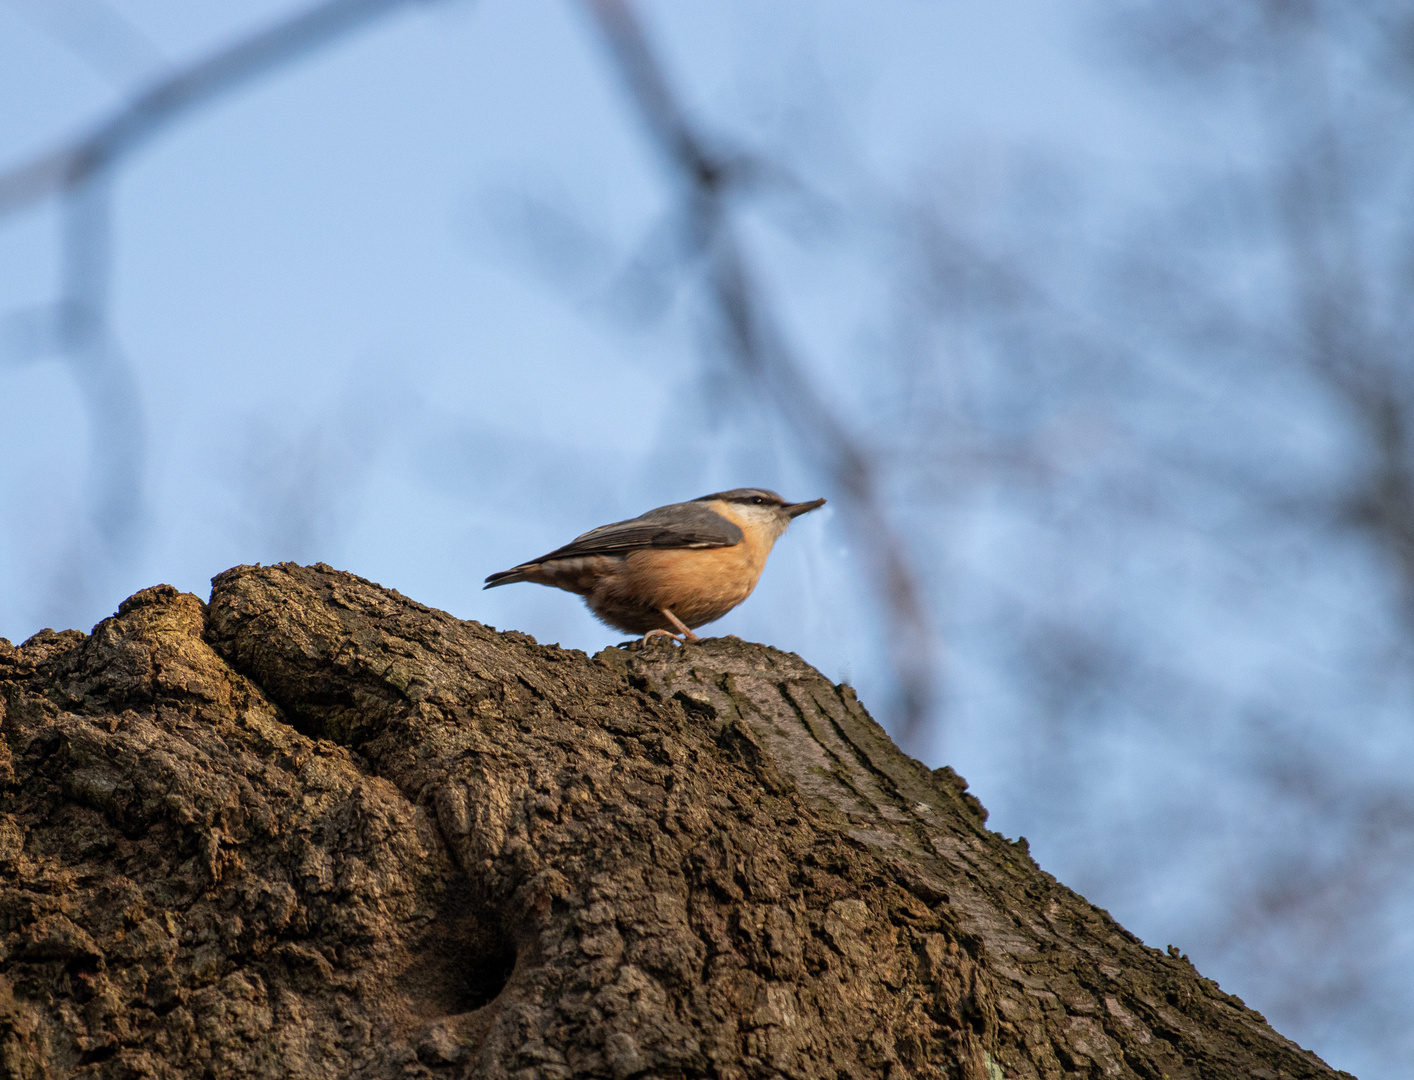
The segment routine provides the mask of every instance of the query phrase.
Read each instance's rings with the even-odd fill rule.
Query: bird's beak
[[[792,519],[814,510],[825,504],[826,499],[819,498],[814,500],[794,504],[790,504],[784,507],[787,514]]]

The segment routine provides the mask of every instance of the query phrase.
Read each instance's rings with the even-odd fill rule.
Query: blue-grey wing
[[[572,586],[557,582],[543,582],[540,565],[565,560],[598,556],[622,557],[635,551],[656,548],[708,548],[732,546],[742,541],[743,534],[740,528],[699,501],[659,507],[636,518],[599,527],[584,534],[568,544],[536,559],[491,575],[486,580],[486,588],[528,580],[554,584],[577,591],[584,591],[582,582]]]
[[[553,559],[591,555],[625,554],[645,548],[707,548],[732,546],[741,542],[743,534],[739,527],[699,501],[659,507],[633,519],[606,525],[589,531],[568,544],[536,560],[542,562]]]

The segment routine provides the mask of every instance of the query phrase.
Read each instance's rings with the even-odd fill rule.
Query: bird
[[[681,643],[700,640],[694,629],[718,619],[743,602],[754,590],[773,546],[792,520],[825,504],[824,498],[792,504],[771,490],[741,487],[653,509],[635,518],[600,526],[548,554],[486,577],[484,589],[523,581],[552,586],[583,596],[591,612],[605,624],[642,637],[643,645],[660,635]]]

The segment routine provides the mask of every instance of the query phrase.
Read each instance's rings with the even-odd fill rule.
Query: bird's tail
[[[562,589],[581,595],[588,594],[605,573],[613,569],[616,561],[603,556],[546,558],[517,565],[508,570],[493,574],[485,579],[485,589],[517,582],[528,582]]]
[[[530,563],[520,565],[507,570],[494,573],[486,578],[483,588],[487,589],[503,585],[530,580],[529,574],[536,568],[538,564]]]

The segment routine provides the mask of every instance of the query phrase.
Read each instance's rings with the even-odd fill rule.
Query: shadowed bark
[[[1312,1077],[1337,1075],[1180,959],[1154,951],[1036,867],[1024,848],[984,829],[985,814],[957,777],[902,756],[846,687],[835,687],[795,656],[732,639],[581,654],[455,619],[344,572],[288,565],[236,568],[216,578],[210,605],[163,585],[140,592],[90,635],[44,632],[17,649],[0,640],[0,1073],[17,1077],[905,1077]]]

